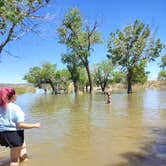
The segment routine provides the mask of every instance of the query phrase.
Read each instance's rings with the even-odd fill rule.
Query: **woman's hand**
[[[36,128],[40,128],[41,126],[41,124],[39,123],[35,123],[34,126]]]

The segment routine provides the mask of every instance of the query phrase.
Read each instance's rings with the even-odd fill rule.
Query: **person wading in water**
[[[24,122],[24,113],[20,107],[14,103],[16,100],[16,94],[14,89],[12,88],[1,88],[0,91],[0,144],[1,146],[5,146],[10,148],[10,156],[11,160],[10,162],[10,166],[18,166],[20,161],[28,160],[27,159],[27,154],[26,145],[24,139],[24,129],[40,128],[40,123],[29,124]]]

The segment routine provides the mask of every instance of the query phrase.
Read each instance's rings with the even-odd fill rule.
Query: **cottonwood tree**
[[[112,62],[109,60],[106,60],[102,61],[102,62],[95,65],[93,73],[94,79],[94,81],[97,86],[100,86],[103,92],[105,91],[105,89],[112,80],[113,82],[113,67],[114,69]]]
[[[86,88],[86,92],[88,92],[88,79],[86,71],[87,70],[83,67],[79,67],[79,76],[80,74],[79,79],[79,89],[83,92],[85,92],[85,86]]]
[[[64,92],[68,92],[68,87],[71,82],[70,73],[68,70],[69,69],[60,69],[62,70],[57,70],[56,75],[56,80],[58,87],[58,89],[64,90]]]
[[[138,74],[138,72],[135,72],[140,66],[144,68],[141,69],[145,76],[147,74],[146,73],[144,69],[146,67],[146,63],[150,61],[154,61],[157,56],[158,58],[163,47],[159,38],[156,41],[152,35],[152,31],[150,27],[142,22],[138,20],[135,21],[135,22],[131,24],[126,26],[123,30],[117,30],[113,33],[110,33],[109,39],[108,42],[108,58],[111,58],[114,64],[116,62],[127,74],[127,80],[128,86],[127,91],[128,93],[132,93],[132,81],[135,74]]]
[[[67,68],[70,73],[71,77],[71,79],[73,82],[74,88],[74,92],[77,94],[79,90],[79,77],[80,79],[79,67],[81,66],[81,62],[80,61],[76,55],[76,54],[74,51],[66,54],[63,54],[61,59],[63,63],[67,65]]]
[[[55,94],[57,93],[56,85],[57,87],[56,76],[56,66],[55,64],[51,64],[47,62],[46,62],[42,64],[41,67],[36,66],[29,69],[29,72],[25,75],[23,79],[29,82],[30,83],[31,83],[35,86],[41,88],[43,84],[48,84],[50,85],[52,89],[52,93],[56,93]]]
[[[60,26],[57,30],[59,37],[59,42],[64,44],[66,45],[68,49],[70,49],[76,53],[76,55],[81,61],[85,68],[87,72],[90,89],[90,92],[94,91],[93,90],[93,84],[90,69],[89,62],[89,58],[91,55],[92,47],[93,45],[101,42],[101,36],[99,32],[97,30],[97,22],[95,22],[92,26],[88,25],[86,25],[80,12],[77,8],[71,8],[67,14],[65,15],[61,25]]]
[[[114,71],[113,74],[113,79],[112,83],[126,83],[126,74],[124,72],[120,71]]]
[[[50,1],[48,0],[0,0],[0,54],[1,56],[2,52],[7,44],[13,40],[21,38],[21,36],[25,33],[30,31],[34,31],[36,24],[36,19],[42,18],[42,16],[40,16],[36,13]]]

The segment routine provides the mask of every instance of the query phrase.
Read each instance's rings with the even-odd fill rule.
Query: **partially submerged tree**
[[[86,87],[86,92],[88,92],[88,88],[89,82],[88,84],[88,79],[86,71],[87,70],[83,67],[79,67],[78,71],[79,69],[79,89],[83,92],[84,92]]]
[[[75,93],[77,94],[79,90],[79,76],[80,78],[79,67],[81,66],[81,62],[80,61],[76,55],[76,54],[73,50],[73,52],[65,54],[62,55],[62,62],[67,65],[67,68],[71,75],[71,78],[73,82],[74,88]]]
[[[41,68],[36,66],[31,68],[30,68],[28,73],[25,75],[23,79],[29,82],[30,83],[32,83],[35,87],[39,87],[40,88],[43,82],[42,81],[41,72]]]
[[[34,31],[34,27],[36,26],[35,22],[33,20],[37,18],[41,18],[41,16],[37,15],[37,12],[50,1],[48,0],[0,0],[0,56],[2,52],[7,44],[12,41],[21,37],[25,32]]]
[[[57,87],[56,74],[57,70],[56,69],[56,65],[54,64],[48,63],[50,62],[46,62],[42,64],[41,69],[41,77],[43,82],[50,85],[52,89],[52,93],[55,93],[55,95],[58,91]]]
[[[94,91],[93,90],[93,84],[91,76],[89,62],[89,58],[91,55],[92,47],[93,45],[101,42],[101,39],[100,34],[97,30],[97,23],[95,22],[92,27],[88,25],[85,25],[84,21],[83,23],[83,18],[80,13],[80,11],[76,8],[71,8],[67,14],[65,16],[60,27],[57,29],[59,37],[59,42],[64,44],[66,45],[68,49],[70,49],[75,52],[77,57],[81,60],[82,63],[85,67],[87,72],[90,88],[90,92]]]
[[[58,89],[63,90],[66,92],[68,92],[68,87],[71,82],[70,73],[67,69],[63,69],[61,70],[57,70],[56,75],[56,80],[58,87]]]
[[[134,73],[134,71],[141,67],[141,65],[145,65],[143,69],[141,69],[144,74],[146,73],[144,69],[146,65],[146,63],[150,61],[154,61],[157,56],[158,58],[163,47],[163,46],[160,41],[160,39],[155,40],[152,36],[151,28],[143,23],[137,20],[132,24],[127,26],[121,31],[122,30],[116,30],[116,32],[110,34],[110,37],[108,41],[108,58],[109,58],[113,59],[112,60],[114,64],[115,62],[122,67],[123,71],[127,72],[127,79],[128,87],[127,91],[128,93],[132,93],[132,81],[135,74],[138,74],[138,72]]]
[[[103,92],[105,91],[105,89],[112,80],[113,82],[113,65],[111,61],[109,60],[106,60],[102,61],[102,62],[95,65],[93,74],[94,76],[94,81],[97,86],[100,86]]]
[[[57,93],[56,85],[57,87],[57,85],[55,77],[56,79],[56,66],[55,64],[51,64],[46,62],[47,63],[43,63],[41,67],[37,67],[37,66],[30,68],[29,72],[25,75],[23,79],[29,82],[30,83],[31,83],[35,86],[41,88],[43,84],[49,84],[51,86],[52,90],[53,93]]]

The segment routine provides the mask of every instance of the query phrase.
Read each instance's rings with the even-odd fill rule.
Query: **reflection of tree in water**
[[[48,94],[46,95],[42,95],[35,99],[35,101],[31,104],[31,108],[32,112],[37,112],[49,114],[53,114],[58,111],[66,109],[70,109],[71,106],[73,102],[72,103],[71,96],[69,95],[64,94],[62,95],[56,95]]]
[[[74,95],[73,97],[73,101],[74,105],[73,103],[73,108],[77,110],[81,110],[79,109],[86,111],[91,111],[92,108],[93,96],[92,94],[84,94],[82,95]]]

